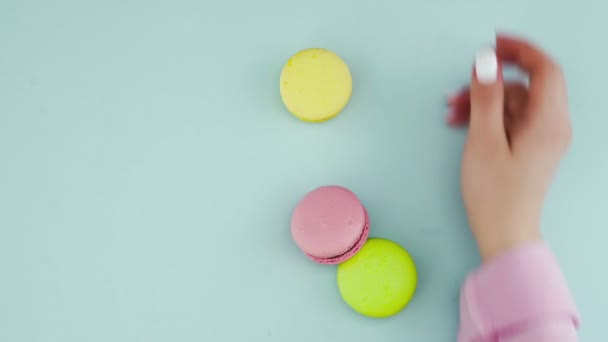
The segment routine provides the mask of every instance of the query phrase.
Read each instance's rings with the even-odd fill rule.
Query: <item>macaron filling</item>
[[[364,214],[365,216],[365,220],[360,237],[350,246],[343,252],[335,256],[328,258],[322,258],[312,255],[308,253],[305,253],[309,258],[318,263],[325,264],[336,264],[341,263],[349,259],[353,256],[360,250],[367,240],[369,235],[370,226],[370,222],[369,217],[367,210],[363,207]]]

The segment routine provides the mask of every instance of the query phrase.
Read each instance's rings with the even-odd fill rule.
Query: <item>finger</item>
[[[527,86],[519,82],[505,84],[505,102],[504,106],[505,116],[505,129],[511,146],[519,132],[521,132],[520,127],[526,122],[527,118],[526,116],[528,112],[526,109],[528,94]]]
[[[496,40],[496,52],[499,59],[505,62],[516,64],[525,71],[531,74],[541,72],[549,66],[554,64],[553,60],[539,48],[524,40],[517,38],[508,36],[504,34],[498,34]]]
[[[468,86],[463,88],[457,92],[452,94],[448,96],[447,101],[448,105],[452,106],[462,104],[460,103],[469,102],[470,100],[470,86],[469,88]]]
[[[452,94],[448,96],[447,101],[449,108],[448,114],[446,119],[446,123],[450,126],[455,128],[467,126],[469,122],[470,112],[470,87],[467,86]]]
[[[504,106],[506,117],[514,117],[522,119],[525,114],[526,114],[525,107],[527,100],[528,94],[528,90],[526,86],[520,82],[510,82],[505,85],[505,106]]]
[[[497,54],[501,60],[514,64],[523,70],[529,73],[530,77],[529,96],[529,104],[532,109],[540,105],[549,98],[561,97],[565,97],[565,84],[561,70],[555,61],[539,48],[523,40],[511,37],[502,34],[497,36]],[[534,109],[530,112],[536,112]]]
[[[512,121],[511,116],[515,115],[519,116],[524,114],[524,107],[527,97],[527,88],[522,82],[506,82],[504,85],[504,125],[508,131],[509,122]],[[446,120],[448,124],[453,127],[463,127],[469,125],[470,113],[470,88],[466,88],[457,93],[449,97],[449,112]]]
[[[470,114],[470,104],[469,100],[464,101],[466,102],[462,102],[455,105],[450,106],[450,110],[447,117],[447,124],[455,128],[467,126],[469,124]]]
[[[496,142],[507,143],[504,127],[503,109],[504,101],[504,92],[501,68],[496,53],[493,48],[486,47],[479,50],[475,59],[475,66],[472,75],[470,101],[471,110],[470,119],[470,134],[479,136],[484,140],[492,140]]]

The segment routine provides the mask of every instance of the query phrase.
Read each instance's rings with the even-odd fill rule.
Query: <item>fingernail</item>
[[[493,48],[489,47],[485,47],[478,50],[475,59],[475,71],[477,79],[481,84],[492,84],[496,82],[498,73],[498,63],[496,53]]]

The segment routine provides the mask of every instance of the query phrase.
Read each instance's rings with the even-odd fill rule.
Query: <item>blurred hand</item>
[[[515,246],[541,240],[540,219],[545,197],[557,167],[571,140],[571,128],[569,118],[565,80],[560,67],[541,50],[522,40],[499,35],[496,41],[496,49],[486,48],[479,51],[475,63],[470,88],[448,99],[451,110],[448,120],[449,124],[456,127],[470,125],[462,163],[462,192],[471,228],[479,247],[482,258],[487,261]],[[513,64],[529,74],[529,86],[519,83],[503,83],[501,68],[503,64]]]

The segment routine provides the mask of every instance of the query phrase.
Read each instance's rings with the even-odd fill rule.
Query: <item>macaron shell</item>
[[[351,250],[361,239],[365,231],[365,226],[369,231],[369,220],[364,207],[355,194],[345,188],[337,186],[324,186],[309,192],[299,203],[292,214],[291,227],[292,235],[297,245],[310,257],[316,260],[333,258],[341,256]]]
[[[339,56],[329,50],[317,48],[311,48],[299,52],[289,59],[282,71],[280,79],[280,91],[283,102],[288,110],[301,120],[309,122],[321,122],[329,120],[339,114],[349,101],[352,91],[352,78],[349,68]]]
[[[410,255],[399,245],[389,240],[373,238],[368,240],[358,253],[348,260],[338,266],[337,277],[338,288],[342,297],[349,306],[362,315],[378,318],[388,317],[397,314],[409,303],[415,292],[417,281],[417,274],[414,262]]]
[[[367,240],[370,230],[369,219],[367,211],[364,208],[365,212],[366,220],[363,230],[362,234],[355,244],[345,252],[342,254],[334,257],[328,258],[318,258],[308,254],[307,255],[310,259],[318,263],[323,264],[328,264],[328,265],[341,263],[349,259],[357,253],[363,246]]]

